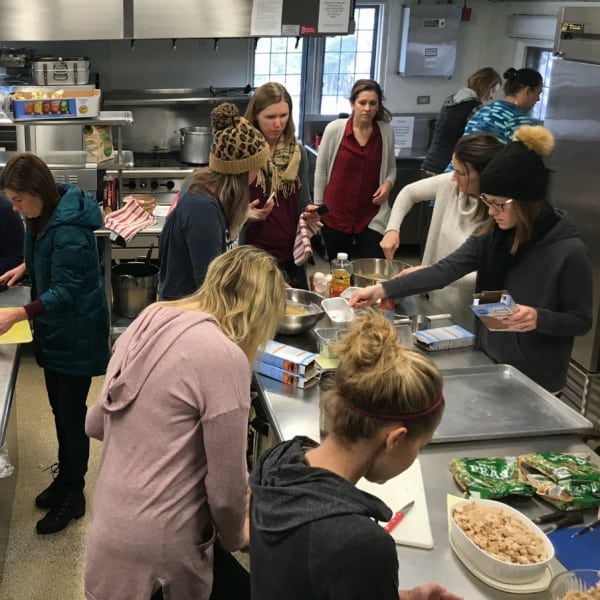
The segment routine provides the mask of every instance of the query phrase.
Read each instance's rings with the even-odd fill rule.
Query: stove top
[[[173,169],[179,168],[186,169],[194,168],[201,166],[183,162],[180,159],[180,151],[174,151],[170,152],[148,152],[146,153],[134,152],[134,168],[153,169],[162,169],[160,168]]]

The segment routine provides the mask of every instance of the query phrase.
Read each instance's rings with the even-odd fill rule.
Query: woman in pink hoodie
[[[149,599],[161,589],[164,599],[206,600],[211,594],[213,570],[213,545],[217,538],[224,550],[235,551],[249,544],[244,530],[248,491],[246,457],[247,426],[250,403],[251,365],[259,345],[274,336],[285,307],[284,280],[275,260],[263,251],[244,245],[217,257],[209,266],[204,284],[195,294],[177,301],[156,303],[144,310],[117,341],[100,397],[87,413],[86,432],[104,443],[93,505],[93,516],[87,551],[85,590],[87,600],[114,600]]]

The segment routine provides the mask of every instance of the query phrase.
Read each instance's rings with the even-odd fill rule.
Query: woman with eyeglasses
[[[351,296],[350,305],[360,307],[385,297],[398,298],[441,288],[472,271],[477,271],[475,290],[507,290],[517,304],[517,311],[503,320],[508,331],[490,331],[478,320],[475,325],[478,346],[496,362],[511,364],[553,393],[558,392],[564,385],[574,337],[585,334],[592,325],[592,271],[587,251],[575,227],[545,200],[548,184],[548,172],[541,157],[550,153],[554,145],[552,134],[542,126],[525,126],[518,129],[513,140],[484,169],[480,178],[481,201],[487,206],[490,219],[453,253],[431,266],[361,290]]]
[[[380,244],[386,259],[392,260],[400,243],[400,228],[403,220],[416,203],[429,202],[433,197],[435,201],[422,260],[422,264],[426,266],[434,263],[457,249],[487,217],[487,208],[478,201],[480,174],[490,161],[504,146],[494,135],[487,133],[479,133],[462,137],[455,146],[452,156],[453,171],[420,180],[405,186],[396,197],[383,239]],[[475,283],[474,274],[469,274],[444,288],[443,292],[437,292],[446,307],[451,307],[453,314],[464,312],[467,319],[472,314],[468,306],[471,301]]]
[[[466,135],[478,132],[486,132],[493,133],[502,143],[509,143],[516,129],[524,125],[534,125],[540,122],[529,114],[539,99],[543,88],[543,79],[540,73],[532,69],[527,68],[519,69],[509,68],[503,75],[505,82],[503,88],[505,98],[494,100],[476,112],[467,122],[464,133]]]

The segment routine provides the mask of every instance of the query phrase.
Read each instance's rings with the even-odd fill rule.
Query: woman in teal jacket
[[[43,368],[47,392],[55,419],[58,442],[58,474],[50,485],[35,498],[36,507],[49,510],[36,526],[39,534],[50,534],[64,529],[72,518],[80,518],[85,512],[84,482],[89,452],[89,440],[85,433],[86,401],[92,376],[104,374],[109,356],[108,334],[109,328],[108,309],[100,271],[96,241],[93,232],[103,225],[102,215],[94,196],[71,184],[56,184],[46,164],[34,154],[19,154],[8,162],[0,178],[0,186],[13,205],[13,209],[24,217],[26,225],[24,263],[0,276],[0,282],[13,287],[27,272],[32,284],[32,303],[0,314],[0,334],[4,333],[16,322],[28,319],[33,321],[35,354],[38,364]]]

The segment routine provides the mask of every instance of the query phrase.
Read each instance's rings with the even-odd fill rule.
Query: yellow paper
[[[27,343],[32,341],[32,334],[30,324],[28,320],[23,320],[13,325],[10,330],[0,336],[0,344],[4,344]],[[18,307],[0,307],[0,312],[4,312],[14,310]]]

